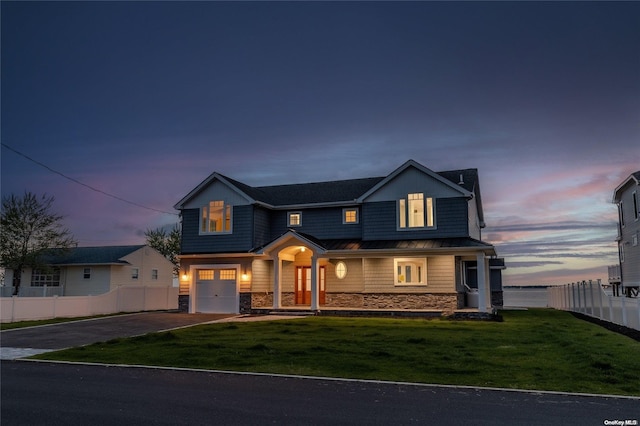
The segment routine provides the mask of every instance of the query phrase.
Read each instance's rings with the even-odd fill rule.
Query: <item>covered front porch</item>
[[[445,247],[430,242],[431,246],[414,242],[399,248],[370,249],[364,244],[328,243],[294,231],[290,231],[256,252],[257,256],[252,265],[253,281],[251,296],[251,312],[262,314],[273,312],[310,313],[322,315],[415,316],[467,315],[471,313],[491,313],[490,260],[495,254],[493,247],[480,242],[476,247]],[[466,285],[471,263],[473,263],[475,306],[470,306],[468,294],[472,292]]]

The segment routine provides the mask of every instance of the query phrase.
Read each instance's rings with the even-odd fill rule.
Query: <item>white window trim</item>
[[[640,220],[640,200],[638,200],[637,191],[633,191],[632,193],[632,197],[634,212],[634,217],[635,221],[636,221]]]
[[[154,268],[151,271],[151,279],[154,280],[158,280],[158,277],[159,273],[158,269]]]
[[[131,268],[131,279],[134,280],[138,280],[139,278],[139,268]]]
[[[346,277],[348,272],[348,268],[345,262],[343,261],[338,261],[335,266],[335,274],[337,278],[341,280],[345,278]],[[342,274],[339,274],[340,270],[342,270]]]
[[[343,208],[342,215],[342,223],[345,225],[351,225],[358,224],[360,216],[358,208]],[[346,216],[348,211],[354,211],[355,213],[355,221],[351,222],[346,221],[347,217]]]
[[[418,286],[423,287],[428,285],[427,278],[427,259],[424,257],[408,257],[404,258],[394,258],[394,285],[399,287]],[[420,273],[421,275],[421,281],[408,283],[403,280],[398,274],[398,264],[401,263],[408,263],[406,262],[421,263],[419,265],[422,269]]]
[[[83,269],[83,279],[85,280],[89,280],[91,279],[91,275],[92,271],[90,267],[86,267],[84,268]]]
[[[301,227],[302,225],[302,212],[300,211],[290,211],[292,212],[287,212],[287,226],[290,227]],[[299,217],[299,223],[295,224],[291,224],[291,219],[293,215],[298,215]]]
[[[230,219],[229,226],[229,230],[217,231],[203,231],[202,228],[203,212],[206,208],[209,215],[210,202],[204,206],[200,208],[199,212],[198,225],[199,235],[228,235],[233,233],[233,205],[229,204],[224,200],[211,200],[211,202],[222,202],[223,204],[222,210],[224,215],[228,206],[229,210]]]

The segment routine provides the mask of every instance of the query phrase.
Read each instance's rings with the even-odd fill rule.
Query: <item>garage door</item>
[[[196,312],[209,313],[237,313],[239,308],[238,303],[238,294],[236,278],[237,273],[236,269],[201,269],[197,270],[196,291]]]

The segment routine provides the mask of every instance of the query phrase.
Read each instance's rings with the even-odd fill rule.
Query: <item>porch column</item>
[[[311,304],[310,309],[313,311],[317,311],[319,308],[319,287],[318,283],[319,279],[319,274],[318,259],[314,254],[311,258]]]
[[[273,262],[274,277],[273,300],[273,309],[281,309],[281,277],[282,261],[278,255],[272,256]]]
[[[480,312],[488,312],[491,305],[489,301],[491,296],[489,274],[488,260],[483,253],[477,253],[477,274],[478,296],[478,308]]]

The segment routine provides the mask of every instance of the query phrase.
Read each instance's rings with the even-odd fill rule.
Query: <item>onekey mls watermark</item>
[[[638,424],[638,420],[636,419],[629,419],[621,420],[615,419],[617,420],[604,420],[603,424],[606,426],[637,426]]]

